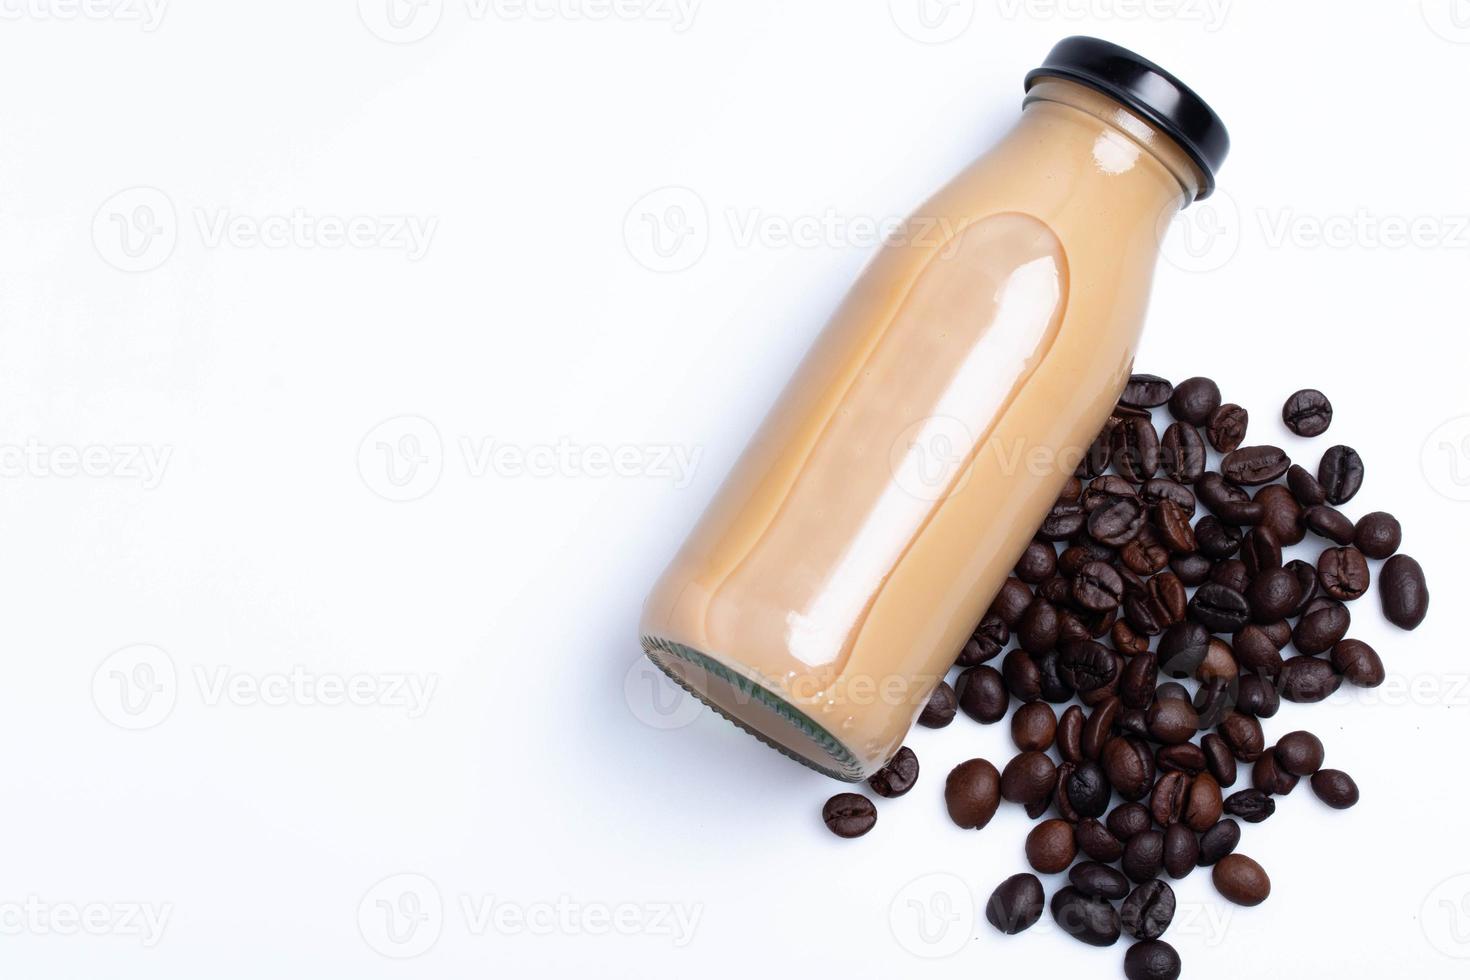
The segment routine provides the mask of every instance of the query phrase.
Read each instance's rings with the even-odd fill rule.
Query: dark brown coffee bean
[[[1117,909],[1108,901],[1088,897],[1071,885],[1062,888],[1053,895],[1050,906],[1052,916],[1062,931],[1080,941],[1093,946],[1104,947],[1115,944],[1121,933]]]
[[[1273,481],[1284,475],[1291,463],[1289,456],[1279,447],[1263,445],[1236,449],[1223,457],[1220,470],[1223,476],[1238,486],[1259,486]]]
[[[1161,571],[1167,566],[1170,556],[1168,549],[1163,546],[1151,525],[1145,524],[1139,531],[1138,535],[1119,550],[1119,557],[1127,569],[1140,576],[1151,575]]]
[[[1326,594],[1341,601],[1350,601],[1360,597],[1367,591],[1370,579],[1369,567],[1366,558],[1356,547],[1349,545],[1344,547],[1325,549],[1320,556],[1317,565],[1319,583]]]
[[[1227,558],[1235,554],[1241,545],[1243,534],[1238,527],[1223,523],[1218,518],[1208,515],[1199,520],[1195,526],[1196,544],[1202,555],[1215,560]]]
[[[1156,507],[1165,500],[1171,501],[1181,509],[1187,517],[1193,517],[1197,506],[1197,499],[1192,491],[1185,485],[1172,479],[1159,477],[1147,481],[1142,488],[1142,498],[1149,506]]]
[[[1064,541],[1074,536],[1085,526],[1086,518],[1079,502],[1058,502],[1053,507],[1037,531],[1037,536],[1048,542]]]
[[[1355,526],[1348,517],[1329,505],[1314,505],[1306,510],[1304,518],[1307,527],[1315,534],[1341,545],[1351,544],[1355,535]]]
[[[1045,897],[1042,884],[1034,874],[1022,873],[1007,878],[995,889],[986,905],[986,919],[994,928],[1007,935],[1013,935],[1028,929],[1040,919],[1045,907]]]
[[[1177,823],[1168,827],[1165,832],[1165,843],[1164,866],[1170,877],[1177,880],[1188,876],[1197,865],[1200,852],[1199,839],[1195,832],[1183,823]]]
[[[1379,578],[1379,590],[1384,614],[1394,625],[1407,630],[1415,629],[1425,618],[1429,602],[1429,594],[1423,570],[1417,561],[1407,555],[1396,554],[1385,563]]]
[[[1247,432],[1249,416],[1247,411],[1238,405],[1226,402],[1213,411],[1208,419],[1206,432],[1209,442],[1218,452],[1227,453],[1234,451],[1241,445]]]
[[[855,838],[863,835],[872,829],[876,822],[877,814],[876,809],[872,802],[862,795],[851,793],[841,793],[832,797],[823,805],[822,816],[825,824],[832,833],[842,838]]]
[[[944,728],[954,720],[958,705],[955,690],[946,682],[942,680],[932,693],[918,719],[918,725],[929,728]]]
[[[1038,872],[1045,874],[1056,874],[1066,870],[1076,857],[1076,843],[1072,824],[1065,820],[1053,818],[1041,822],[1030,831],[1025,841],[1025,853],[1030,864]]]
[[[1270,530],[1263,526],[1257,526],[1249,531],[1243,540],[1239,556],[1248,577],[1253,579],[1268,569],[1282,567],[1282,552],[1280,542]]]
[[[1107,828],[1114,837],[1123,842],[1152,827],[1152,817],[1147,808],[1140,803],[1134,802],[1127,802],[1114,809],[1107,817]]]
[[[1328,449],[1319,464],[1317,476],[1328,502],[1338,506],[1347,502],[1359,491],[1364,475],[1364,465],[1356,451],[1348,447],[1339,445]]]
[[[1255,502],[1261,506],[1262,512],[1259,525],[1271,531],[1282,546],[1289,546],[1301,542],[1305,537],[1307,529],[1302,508],[1288,489],[1280,484],[1272,484],[1259,488],[1254,497]]]
[[[1218,519],[1227,524],[1238,525],[1254,525],[1260,522],[1264,514],[1264,506],[1250,497],[1245,490],[1228,481],[1218,473],[1206,472],[1193,484],[1197,497]]]
[[[1034,658],[1038,673],[1041,698],[1053,704],[1062,704],[1070,701],[1076,692],[1071,683],[1062,676],[1060,653],[1055,650]],[[1068,639],[1060,642],[1072,643],[1085,641]]]
[[[1216,726],[1235,709],[1237,697],[1238,680],[1218,678],[1211,678],[1201,684],[1193,699],[1193,703],[1200,718],[1200,730]]]
[[[1304,508],[1322,504],[1326,502],[1326,494],[1314,475],[1301,466],[1294,464],[1287,471],[1287,486],[1298,503]]]
[[[1102,701],[1094,709],[1084,725],[1082,743],[1083,754],[1089,760],[1099,760],[1104,746],[1111,737],[1122,707],[1119,697],[1113,696]]]
[[[1038,584],[1054,576],[1057,570],[1057,553],[1052,543],[1035,539],[1026,549],[1014,570],[1015,576],[1023,582],[1032,585]]]
[[[1272,718],[1280,709],[1280,695],[1273,680],[1260,676],[1250,674],[1241,677],[1238,691],[1236,708],[1240,713],[1259,718]]]
[[[1315,773],[1321,768],[1325,755],[1325,750],[1321,741],[1312,733],[1304,731],[1295,731],[1284,736],[1279,740],[1273,752],[1277,762],[1285,771],[1298,776],[1309,776]]]
[[[1104,611],[1118,608],[1123,594],[1123,581],[1117,571],[1109,564],[1095,560],[1083,566],[1078,573],[1072,587],[1072,599],[1083,608],[1092,611]]]
[[[1269,795],[1255,789],[1237,791],[1225,799],[1223,805],[1224,811],[1249,823],[1259,823],[1270,817],[1275,811],[1275,802]]]
[[[1116,677],[1118,669],[1117,661],[1109,649],[1094,641],[1089,640],[1069,643],[1060,648],[1062,678],[1079,692],[1087,692],[1099,689],[1108,684]]]
[[[1075,865],[1070,869],[1068,877],[1072,885],[1085,895],[1095,898],[1114,900],[1120,900],[1127,897],[1131,889],[1128,879],[1120,872],[1104,863],[1093,861],[1084,861]]]
[[[1040,702],[1024,703],[1012,716],[1011,723],[1012,738],[1018,749],[1025,751],[1043,752],[1051,746],[1056,734],[1057,722],[1054,710],[1047,704]]]
[[[1191,775],[1195,775],[1204,771],[1206,767],[1206,760],[1202,749],[1193,743],[1187,742],[1178,744],[1162,746],[1156,753],[1155,757],[1159,768],[1166,771],[1178,771]]]
[[[1232,588],[1215,582],[1210,582],[1198,588],[1189,603],[1189,613],[1192,618],[1213,632],[1232,633],[1239,630],[1250,622],[1250,607],[1244,595]],[[1167,670],[1169,666],[1167,661],[1163,664]]]
[[[1286,660],[1280,679],[1281,696],[1286,700],[1296,703],[1315,703],[1325,699],[1341,686],[1342,676],[1336,672],[1330,662],[1311,656],[1298,656]]]
[[[989,611],[999,618],[1009,628],[1013,630],[1034,598],[1030,588],[1018,578],[1008,577],[992,603]]]
[[[1057,608],[1045,599],[1037,597],[1029,606],[1016,628],[1016,638],[1022,650],[1034,654],[1040,654],[1055,648],[1059,632],[1059,620]],[[1018,698],[1022,693],[1013,689]]]
[[[1239,712],[1231,712],[1219,724],[1219,733],[1238,760],[1244,762],[1255,762],[1265,751],[1264,733],[1258,720]]]
[[[984,724],[992,724],[1004,718],[1009,706],[1010,697],[1001,673],[987,664],[967,669],[960,674],[956,684],[956,694],[960,710],[971,718]]]
[[[1191,425],[1205,425],[1213,413],[1221,404],[1221,394],[1216,382],[1206,377],[1193,377],[1176,386],[1172,395],[1168,402],[1169,410],[1173,417]]]
[[[1175,422],[1166,429],[1160,443],[1160,460],[1163,470],[1174,480],[1182,484],[1191,484],[1204,472],[1207,460],[1207,452],[1204,441],[1194,425],[1182,422]]]
[[[1177,980],[1181,976],[1182,966],[1179,954],[1171,945],[1161,940],[1146,940],[1134,944],[1125,952],[1124,973],[1127,980]]]
[[[1001,669],[1005,692],[1023,702],[1032,702],[1041,698],[1041,672],[1036,660],[1023,649],[1015,649],[1007,653],[1002,662]],[[964,684],[965,676],[963,673],[958,681],[962,707],[964,703]]]
[[[1292,572],[1297,579],[1302,597],[1297,609],[1293,611],[1292,616],[1300,616],[1314,599],[1318,598],[1318,586],[1315,566],[1300,559],[1294,559],[1285,563],[1283,567]],[[1283,622],[1281,626],[1288,635],[1288,642],[1291,627]]]
[[[1093,511],[1086,519],[1089,534],[1102,543],[1114,547],[1120,547],[1135,539],[1144,523],[1145,513],[1143,505],[1139,500],[1130,498],[1117,498]]]
[[[1298,782],[1298,776],[1289,772],[1280,766],[1273,752],[1267,752],[1254,764],[1252,772],[1252,784],[1254,788],[1268,794],[1281,796],[1289,794]]]
[[[1122,870],[1134,883],[1140,883],[1157,878],[1163,869],[1164,843],[1164,835],[1161,831],[1149,829],[1136,834],[1126,842],[1121,863]]]
[[[1200,718],[1191,702],[1173,699],[1157,700],[1147,711],[1147,717],[1150,737],[1163,744],[1178,744],[1189,741],[1198,731]]]
[[[1171,771],[1163,773],[1153,787],[1150,799],[1150,810],[1155,821],[1161,826],[1166,827],[1180,820],[1186,800],[1191,780],[1186,773]]]
[[[1130,378],[1119,399],[1119,404],[1140,408],[1154,408],[1169,402],[1174,393],[1173,385],[1164,378],[1149,374],[1134,374]]]
[[[1117,422],[1111,417],[1099,433],[1077,466],[1075,473],[1076,477],[1094,478],[1105,472],[1111,463],[1112,447],[1112,431]]]
[[[1348,809],[1359,801],[1359,791],[1354,781],[1343,771],[1331,769],[1321,769],[1311,776],[1311,785],[1314,792],[1322,802],[1335,809]]]
[[[956,662],[956,666],[964,668],[976,666],[995,659],[1010,641],[1010,629],[997,613],[991,612],[984,617],[965,646]]]
[[[1153,653],[1140,653],[1132,658],[1124,667],[1119,679],[1119,696],[1126,707],[1143,710],[1152,702],[1158,674],[1157,659]]]
[[[1181,819],[1192,831],[1201,832],[1210,828],[1220,819],[1223,806],[1221,788],[1212,775],[1207,772],[1201,772],[1193,778],[1189,786]]]
[[[1123,929],[1136,939],[1153,940],[1164,934],[1172,921],[1176,908],[1176,899],[1172,888],[1159,878],[1141,883],[1128,894],[1120,909],[1120,919]]]
[[[1174,699],[1178,700],[1191,701],[1191,696],[1187,688],[1177,682],[1169,681],[1160,684],[1156,690],[1155,700]],[[1142,734],[1147,735],[1146,723]]]
[[[1234,755],[1227,742],[1219,734],[1211,732],[1205,735],[1201,740],[1201,748],[1206,760],[1207,767],[1219,786],[1228,787],[1233,785],[1237,778],[1237,767]]]
[[[1384,512],[1372,512],[1361,518],[1356,525],[1353,542],[1367,557],[1380,560],[1390,558],[1398,549],[1402,540],[1401,524],[1391,514]]]
[[[1057,767],[1045,753],[1040,751],[1025,751],[1014,757],[1005,767],[1001,775],[1001,795],[1007,801],[1024,805],[1050,803],[1058,778]]]
[[[902,796],[910,790],[916,782],[919,774],[919,762],[914,752],[906,746],[902,746],[890,761],[868,779],[868,786],[880,797],[890,798]]]
[[[1231,819],[1224,819],[1201,835],[1199,865],[1202,867],[1214,865],[1225,856],[1233,852],[1238,845],[1241,834],[1239,823]]]
[[[1093,860],[1104,863],[1114,863],[1122,857],[1123,845],[1097,818],[1088,818],[1078,822],[1075,828],[1075,837],[1080,851]]]
[[[1060,796],[1064,795],[1067,808],[1078,818],[1094,818],[1105,814],[1111,795],[1111,787],[1101,766],[1089,761],[1075,766],[1058,785],[1059,808],[1061,804]]]
[[[1222,896],[1238,905],[1250,907],[1257,906],[1266,900],[1270,893],[1270,880],[1259,864],[1250,858],[1237,853],[1231,853],[1218,861],[1214,866],[1212,875],[1215,886]]]
[[[967,829],[980,829],[987,825],[993,817],[1000,803],[1000,774],[991,763],[983,759],[972,759],[958,765],[946,779],[944,795],[948,814],[957,826]]]
[[[1081,496],[1081,502],[1084,509],[1088,514],[1104,506],[1120,499],[1139,500],[1139,490],[1134,484],[1119,476],[1110,474],[1096,477],[1088,483]]]
[[[1319,598],[1307,605],[1293,631],[1292,642],[1300,653],[1312,656],[1326,652],[1344,637],[1350,625],[1351,617],[1346,607],[1339,602],[1325,598]]]
[[[1370,688],[1379,686],[1386,680],[1386,672],[1381,660],[1375,650],[1365,642],[1353,639],[1344,639],[1334,646],[1330,655],[1331,666],[1348,681],[1356,686]]]
[[[1064,761],[1075,763],[1085,761],[1081,743],[1085,720],[1084,709],[1077,705],[1072,705],[1064,710],[1059,720],[1056,735],[1056,742],[1059,754]]]
[[[1291,642],[1291,636],[1292,628],[1290,623],[1284,619],[1273,623],[1259,624],[1261,629],[1278,649],[1282,649]],[[1288,566],[1289,570],[1298,571],[1295,569]],[[1302,575],[1298,574],[1299,582]]]
[[[1246,596],[1253,617],[1257,623],[1270,623],[1283,620],[1298,606],[1300,599],[1300,589],[1295,573],[1280,567],[1264,569],[1254,578],[1247,590]]]
[[[1147,796],[1153,784],[1155,772],[1154,757],[1145,744],[1133,737],[1115,737],[1105,744],[1101,760],[1108,781],[1124,800],[1137,801]]]
[[[1195,587],[1208,580],[1212,566],[1212,562],[1201,554],[1195,554],[1176,555],[1170,558],[1170,568],[1186,587]]]
[[[1216,562],[1211,573],[1210,582],[1224,586],[1243,595],[1248,588],[1251,577],[1247,570],[1244,562],[1236,558],[1231,558]]]
[[[1160,439],[1149,417],[1133,417],[1121,420],[1113,432],[1113,467],[1117,473],[1133,483],[1142,483],[1156,475],[1160,460]]]
[[[1297,435],[1305,437],[1315,437],[1325,432],[1331,423],[1333,412],[1331,403],[1323,393],[1314,389],[1302,389],[1292,394],[1284,404],[1282,414],[1283,420],[1289,430]]]
[[[1168,676],[1178,678],[1192,677],[1208,653],[1210,637],[1209,631],[1198,623],[1182,622],[1171,625],[1161,637],[1158,650],[1159,669]]]
[[[1189,522],[1189,514],[1172,500],[1164,500],[1158,504],[1155,514],[1155,526],[1159,542],[1173,554],[1193,553],[1197,546],[1193,530]]]
[[[1113,625],[1110,631],[1111,637],[1114,647],[1118,652],[1126,657],[1136,657],[1146,653],[1150,644],[1148,637],[1137,632],[1123,620],[1117,620]]]

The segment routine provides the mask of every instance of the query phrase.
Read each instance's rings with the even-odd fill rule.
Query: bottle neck
[[[1203,179],[1199,168],[1177,143],[1159,128],[1108,96],[1087,86],[1057,78],[1043,78],[1030,88],[1023,103],[1023,120],[1038,119],[1060,113],[1082,121],[1084,126],[1096,135],[1090,152],[1098,174],[1114,178],[1144,169],[1168,174],[1164,196],[1178,199],[1160,201],[1160,206],[1181,209],[1197,198]]]

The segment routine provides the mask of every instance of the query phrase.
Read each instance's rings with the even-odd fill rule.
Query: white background
[[[1232,910],[1199,873],[1176,886],[1183,908],[1170,935],[1192,976],[1463,976],[1470,957],[1466,649],[1453,618],[1463,598],[1470,469],[1467,337],[1470,5],[1458,3],[936,0],[920,20],[916,0],[623,0],[619,2],[428,0],[390,20],[386,3],[5,0],[0,13],[0,586],[5,624],[0,706],[0,970],[8,976],[1014,976],[1029,968],[1119,976],[1124,945],[1097,952],[1045,929],[1007,940],[975,917],[994,884],[1023,867],[1024,815],[1009,806],[979,834],[949,824],[939,794],[947,769],[970,756],[1009,758],[1008,725],[915,732],[922,779],[861,841],[837,841],[820,824],[820,803],[839,788],[652,685],[635,646],[639,602],[872,248],[871,225],[900,217],[1000,135],[1019,111],[1022,75],[1064,34],[1100,33],[1158,60],[1197,87],[1228,121],[1236,143],[1217,196],[1168,237],[1139,368],[1179,378],[1206,370],[1253,413],[1253,440],[1281,442],[1310,465],[1335,440],[1357,447],[1369,474],[1347,513],[1394,510],[1435,594],[1430,620],[1412,635],[1380,623],[1375,596],[1357,605],[1353,634],[1377,646],[1391,675],[1385,688],[1282,709],[1267,735],[1310,725],[1363,789],[1361,806],[1336,814],[1300,788],[1243,842],[1276,883],[1267,906]],[[1307,444],[1280,428],[1281,400],[1307,384],[1327,390],[1338,413],[1328,436]],[[683,235],[659,253],[649,221]]]

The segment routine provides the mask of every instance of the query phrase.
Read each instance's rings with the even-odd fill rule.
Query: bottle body
[[[888,760],[952,663],[1105,420],[1129,375],[1157,256],[1158,227],[1191,198],[1199,175],[1173,143],[1107,97],[1070,81],[1048,80],[1032,89],[1017,127],[923,206],[897,239],[885,245],[854,286],[645,605],[640,634],[649,656],[682,685],[764,740],[832,776],[861,780]]]

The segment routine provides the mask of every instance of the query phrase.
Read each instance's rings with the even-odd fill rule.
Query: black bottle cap
[[[1082,36],[1064,38],[1052,48],[1043,64],[1024,77],[1027,91],[1042,77],[1055,77],[1077,82],[1107,94],[1169,135],[1198,166],[1204,178],[1197,199],[1208,197],[1216,187],[1215,174],[1229,152],[1229,135],[1222,120],[1195,92],[1166,70],[1127,49],[1100,39]]]

